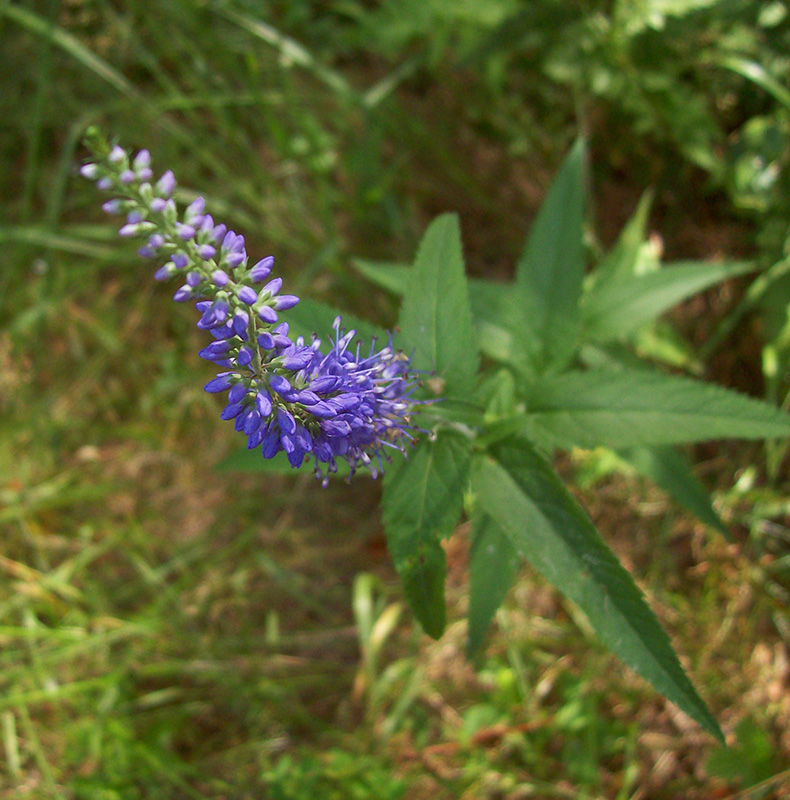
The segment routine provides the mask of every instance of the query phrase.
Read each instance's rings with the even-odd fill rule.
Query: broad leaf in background
[[[499,362],[509,362],[512,346],[512,335],[503,321],[508,307],[508,302],[513,293],[513,283],[498,283],[477,279],[468,280],[470,305],[472,313],[472,320],[477,332],[480,351]],[[395,262],[374,262],[355,258],[353,264],[361,274],[380,287],[399,296],[403,296],[411,280],[412,268]]]
[[[587,276],[586,290],[601,286],[608,281],[643,273],[643,260],[648,254],[645,249],[648,217],[652,202],[652,191],[648,190],[642,196],[635,212],[621,231],[615,244],[601,259],[595,266],[594,270]]]
[[[583,231],[585,207],[584,163],[586,149],[582,140],[578,140],[567,157],[555,179],[531,230],[523,253],[516,267],[516,285],[518,290],[509,314],[512,323],[518,364],[529,374],[561,371],[571,360],[578,345],[579,321],[579,305],[585,266]]]
[[[589,519],[548,464],[525,440],[517,438],[492,448],[489,455],[476,460],[473,470],[473,487],[476,505],[500,526],[518,552],[548,580],[583,610],[601,642],[623,661],[652,683],[655,688],[723,742],[723,736],[718,725],[684,672],[666,634],[630,576],[606,545]]]
[[[388,339],[388,332],[374,324],[345,312],[341,312],[322,302],[304,297],[294,308],[288,310],[287,316],[282,317],[289,323],[291,336],[302,335],[309,344],[313,332],[322,340],[324,350],[328,349],[328,341],[333,334],[333,324],[336,317],[342,316],[342,328],[348,331],[352,329],[357,330],[357,339],[361,341],[363,353],[367,354],[371,340],[375,337],[382,346]],[[395,345],[399,346],[397,339]]]
[[[450,535],[462,512],[464,493],[467,487],[471,455],[468,441],[456,435],[440,433],[435,441],[423,441],[397,471],[386,478],[383,500],[383,514],[389,552],[403,582],[405,593],[415,615],[430,636],[437,638],[442,634],[445,624],[444,582],[446,571],[444,552],[440,544],[442,538]]]
[[[790,436],[790,416],[766,403],[711,384],[655,372],[625,369],[617,370],[572,371],[559,376],[544,378],[528,387],[528,413],[525,419],[526,427],[535,426],[550,434],[556,446],[561,448],[605,446],[615,448],[689,443],[721,438],[761,439]]]
[[[411,265],[394,262],[369,261],[365,259],[354,258],[351,265],[361,274],[373,283],[397,296],[404,296],[410,278]]]
[[[582,299],[583,340],[601,343],[625,338],[678,303],[724,280],[754,271],[755,265],[747,262],[712,263],[698,262],[689,262],[666,266],[656,271],[641,275],[620,276],[594,286]]]
[[[665,491],[680,505],[696,516],[705,524],[723,534],[727,539],[731,539],[730,532],[714,509],[708,492],[694,474],[691,462],[685,454],[671,447],[628,448],[617,452],[619,456]]]
[[[516,548],[500,525],[487,514],[479,513],[473,517],[470,553],[469,582],[468,636],[467,651],[471,657],[480,648],[493,616],[503,601],[514,579],[521,560]]]
[[[413,367],[434,373],[444,381],[444,387],[439,393],[443,396],[467,397],[474,388],[479,361],[477,339],[473,328],[462,251],[459,223],[456,215],[444,214],[432,222],[421,242],[405,293],[400,316],[400,325],[402,346],[407,352],[414,351]]]

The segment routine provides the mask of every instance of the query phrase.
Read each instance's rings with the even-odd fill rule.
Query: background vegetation
[[[575,610],[529,571],[522,574],[475,669],[464,658],[467,539],[463,525],[448,543],[451,626],[441,641],[430,642],[406,612],[384,545],[377,508],[380,486],[363,477],[322,491],[309,477],[257,476],[215,469],[240,443],[202,387],[207,375],[191,310],[178,307],[101,214],[96,191],[76,175],[84,129],[94,123],[178,174],[184,199],[204,193],[217,215],[245,234],[251,253],[273,253],[290,290],[392,325],[395,303],[354,271],[354,259],[409,262],[428,220],[442,211],[459,211],[471,276],[505,279],[556,168],[580,130],[591,145],[590,254],[610,245],[646,189],[652,189],[652,246],[669,258],[754,259],[758,277],[731,281],[685,304],[640,337],[641,352],[786,407],[788,386],[788,159],[790,18],[783,3],[730,0],[387,2],[136,1],[0,2],[0,166],[2,266],[0,273],[0,735],[0,797],[118,800],[150,798],[638,798],[783,797],[790,760],[790,537],[785,452],[782,443],[709,445],[693,450],[698,476],[712,489],[733,541],[702,526],[603,451],[575,453],[558,465],[645,591],[732,745],[725,751],[600,648]]]

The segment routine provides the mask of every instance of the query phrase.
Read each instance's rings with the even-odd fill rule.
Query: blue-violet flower
[[[228,401],[220,415],[248,437],[248,447],[259,448],[266,459],[283,450],[293,468],[312,456],[316,474],[326,486],[329,474],[337,471],[338,458],[347,461],[352,475],[359,466],[367,467],[375,478],[390,447],[403,452],[415,433],[409,419],[417,402],[410,396],[416,385],[408,357],[393,348],[392,339],[378,351],[374,342],[365,356],[358,343],[352,347],[355,331],[344,331],[338,316],[326,353],[315,335],[308,345],[301,336],[293,338],[278,315],[300,302],[296,295],[279,295],[283,279],[269,277],[275,260],[270,255],[249,266],[243,238],[205,213],[205,200],[199,196],[180,215],[173,197],[177,181],[169,170],[154,183],[149,152],[141,149],[133,159],[117,145],[102,154],[96,145],[97,161],[83,165],[80,174],[116,196],[102,206],[107,213],[127,215],[119,235],[145,239],[139,254],[161,263],[154,277],[160,281],[180,274],[183,285],[175,292],[175,301],[193,300],[200,315],[198,327],[209,332],[215,340],[200,351],[200,356],[223,368],[204,388],[208,393],[228,392]],[[264,287],[252,287],[268,279]]]

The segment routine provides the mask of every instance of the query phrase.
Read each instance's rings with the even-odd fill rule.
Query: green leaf
[[[641,198],[636,210],[621,232],[616,243],[595,267],[590,276],[591,286],[596,287],[614,279],[632,276],[639,272],[640,261],[644,250],[648,216],[652,203],[652,191],[646,191]]]
[[[731,70],[751,81],[771,95],[783,105],[790,110],[790,92],[785,85],[775,78],[760,64],[743,56],[733,54],[719,57],[717,61],[719,65]]]
[[[764,439],[790,436],[790,416],[766,403],[711,384],[655,372],[622,369],[618,370],[572,371],[559,376],[545,378],[529,386],[528,411],[524,421],[525,429],[535,426],[550,434],[556,446],[565,448],[606,446],[616,448],[687,443],[723,438]]]
[[[313,332],[326,343],[333,334],[333,322],[337,316],[342,316],[342,325],[345,330],[355,329],[359,337],[368,342],[374,337],[385,342],[389,339],[387,331],[371,323],[344,312],[340,312],[331,306],[322,302],[308,298],[303,298],[294,308],[282,313],[281,320],[289,322],[291,336],[303,335],[308,343]]]
[[[624,276],[598,285],[585,294],[582,304],[582,339],[600,343],[625,338],[676,304],[726,279],[754,271],[755,265],[745,262],[733,262],[717,264],[693,262],[667,266],[657,271],[639,275]]]
[[[585,147],[583,140],[577,140],[555,179],[532,228],[516,271],[517,296],[508,314],[523,364],[528,371],[540,373],[559,370],[570,361],[577,346],[579,323],[579,305],[585,264],[583,241],[584,207],[585,203],[584,174]]]
[[[472,523],[473,532],[470,553],[468,632],[467,650],[470,656],[479,650],[494,614],[503,601],[512,583],[521,560],[516,549],[501,526],[487,514],[475,514]]]
[[[411,266],[395,262],[376,262],[358,258],[354,258],[351,265],[366,278],[381,288],[394,294],[400,296],[404,295],[410,279]]]
[[[503,322],[510,297],[513,293],[513,285],[509,283],[498,283],[473,278],[468,281],[469,297],[473,323],[476,328],[481,352],[498,361],[505,362],[510,360],[512,345],[512,335]],[[361,274],[380,287],[396,295],[402,296],[411,282],[412,267],[392,262],[377,262],[355,259],[353,264]]]
[[[439,542],[441,538],[450,535],[462,512],[464,493],[467,487],[471,457],[468,442],[455,435],[440,434],[434,442],[424,441],[386,482],[383,498],[383,516],[389,551],[403,582],[405,593],[415,615],[430,636],[437,638],[442,634],[445,624],[444,582],[446,570],[444,552]]]
[[[696,516],[705,524],[721,533],[729,540],[732,536],[712,505],[709,493],[695,475],[690,461],[685,454],[670,447],[652,447],[650,448],[631,448],[618,451],[619,456],[665,491],[680,505]]]
[[[519,553],[549,581],[583,610],[600,640],[618,657],[653,684],[655,688],[723,742],[720,728],[682,669],[667,636],[628,573],[605,544],[591,522],[547,463],[524,440],[516,439],[492,448],[491,457],[483,456],[476,461],[473,471],[473,486],[478,507],[498,523]]]
[[[465,397],[473,390],[478,366],[477,340],[472,325],[467,285],[465,277],[458,216],[448,214],[439,217],[430,225],[421,243],[405,295],[400,317],[400,325],[404,350],[414,349],[413,365],[417,369],[433,371],[445,381],[444,396]]]

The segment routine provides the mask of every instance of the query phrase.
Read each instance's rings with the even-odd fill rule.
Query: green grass
[[[394,309],[350,268],[352,257],[408,261],[427,220],[441,211],[460,210],[472,273],[496,277],[512,259],[563,150],[575,135],[573,98],[522,64],[506,79],[508,61],[456,62],[513,7],[491,0],[457,30],[415,20],[417,34],[356,2],[325,12],[308,3],[19,3],[0,2],[0,42],[8,69],[0,80],[0,244],[0,740],[0,797],[69,800],[395,798],[705,798],[768,778],[790,765],[790,708],[786,694],[788,513],[783,493],[746,480],[719,501],[735,530],[736,545],[713,539],[643,483],[615,476],[583,489],[582,498],[646,591],[734,746],[731,758],[599,648],[575,610],[527,572],[505,604],[476,672],[465,659],[466,529],[462,526],[448,544],[450,629],[439,643],[424,638],[407,612],[383,544],[377,484],[363,477],[322,491],[311,479],[215,472],[213,468],[240,443],[202,388],[209,373],[196,354],[202,343],[190,309],[177,306],[101,213],[95,189],[75,176],[85,127],[97,123],[128,147],[149,147],[159,170],[175,169],[184,200],[203,192],[216,215],[245,233],[251,253],[274,253],[289,287],[388,324]],[[745,447],[704,453],[710,483],[724,485],[758,458]],[[597,213],[627,214],[645,186],[599,169],[595,181],[629,202]],[[693,185],[658,203],[669,219],[681,220],[698,201]],[[610,145],[592,129],[593,151],[604,165],[622,157],[623,141]],[[659,169],[684,169],[678,153],[661,150]],[[690,230],[661,230],[671,249]]]

